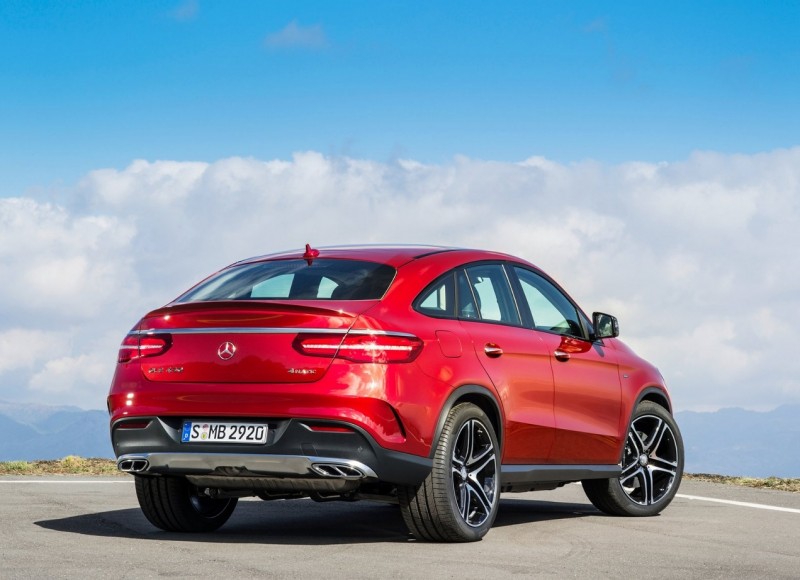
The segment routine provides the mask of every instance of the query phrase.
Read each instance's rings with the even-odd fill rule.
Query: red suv
[[[257,496],[263,499],[386,499],[399,503],[406,524],[416,538],[433,541],[472,541],[484,537],[497,515],[500,493],[550,489],[579,480],[592,503],[605,513],[629,516],[656,515],[672,501],[683,472],[683,445],[662,375],[618,340],[617,319],[601,312],[588,317],[550,277],[525,260],[494,252],[420,246],[309,248],[241,261],[213,275],[167,305],[146,315],[123,340],[108,401],[112,441],[120,470],[134,474],[139,503],[149,522],[166,531],[211,531],[226,523],[240,497]]]

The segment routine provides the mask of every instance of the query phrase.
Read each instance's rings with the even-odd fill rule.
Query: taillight
[[[118,357],[118,362],[125,363],[137,358],[154,356],[162,354],[168,350],[171,345],[171,336],[167,334],[155,335],[147,335],[129,334],[123,340],[120,346]]]
[[[423,343],[419,338],[406,335],[376,334],[349,334],[344,337],[333,335],[301,335],[297,336],[293,344],[296,350],[305,355],[324,357],[334,357],[348,360],[353,362],[372,363],[398,363],[411,362],[418,356],[422,349]]]

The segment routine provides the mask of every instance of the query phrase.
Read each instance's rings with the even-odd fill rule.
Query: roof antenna
[[[305,247],[305,252],[303,257],[307,262],[309,266],[311,266],[315,258],[319,256],[319,250],[311,248],[310,244],[307,243]]]

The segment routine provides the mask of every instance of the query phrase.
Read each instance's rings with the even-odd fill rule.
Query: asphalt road
[[[169,534],[154,529],[139,511],[131,478],[0,478],[0,578],[147,578],[151,577],[236,579],[273,577],[316,578],[448,578],[556,577],[601,578],[800,578],[800,494],[741,488],[700,482],[685,482],[671,507],[655,518],[617,518],[605,516],[590,506],[578,484],[547,492],[504,495],[496,525],[481,543],[451,545],[416,542],[409,538],[396,506],[373,503],[315,503],[309,500],[279,501],[242,500],[230,521],[217,533],[201,535]],[[714,502],[709,499],[740,502],[736,504]],[[784,511],[743,504],[775,507]]]

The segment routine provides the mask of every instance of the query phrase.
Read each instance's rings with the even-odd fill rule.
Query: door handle
[[[561,350],[555,350],[554,353],[554,357],[558,360],[564,362],[570,360],[570,354]]]
[[[484,348],[484,351],[487,356],[493,358],[497,358],[503,354],[503,350],[497,344],[491,343],[487,343]]]

